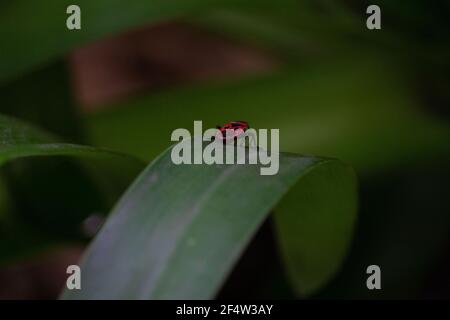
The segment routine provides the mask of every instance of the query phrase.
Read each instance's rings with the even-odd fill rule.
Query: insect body
[[[238,137],[240,137],[249,129],[249,125],[248,122],[244,121],[233,121],[231,122],[226,124],[222,126],[217,126],[218,131],[215,137],[215,139],[222,140],[224,144],[233,141],[237,141]]]

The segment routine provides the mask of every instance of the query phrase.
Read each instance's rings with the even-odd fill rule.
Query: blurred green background
[[[221,1],[207,0],[135,1],[126,3],[117,0],[69,1],[7,0],[0,5],[0,113],[29,121],[63,138],[68,142],[104,147],[130,154],[148,162],[170,145],[170,132],[179,127],[192,129],[193,120],[201,120],[210,127],[237,119],[247,120],[254,128],[280,128],[281,151],[337,157],[354,167],[360,180],[359,214],[353,242],[344,265],[330,283],[312,298],[450,298],[450,201],[450,41],[450,2],[443,0],[377,1],[341,0]],[[127,184],[102,194],[100,177],[94,185],[88,168],[81,169],[72,158],[57,163],[21,160],[5,165],[1,172],[0,189],[0,298],[56,298],[65,280],[65,265],[76,262],[89,236],[79,236],[80,212],[107,211]],[[267,220],[234,270],[218,297],[293,298],[282,272],[272,229],[272,220]],[[65,7],[78,3],[82,12],[82,30],[67,31]],[[373,264],[380,265],[382,272],[382,290],[369,291],[366,287],[366,267]],[[366,8],[371,3],[381,7],[382,30],[368,30]],[[59,221],[56,214],[62,211],[73,212],[74,221]],[[66,200],[60,186],[77,195]],[[48,194],[60,194],[58,202],[44,197]],[[20,212],[20,221],[9,216],[7,212]],[[39,211],[49,213],[47,221],[41,221]]]

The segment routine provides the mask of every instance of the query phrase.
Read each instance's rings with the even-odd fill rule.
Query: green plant
[[[131,4],[120,1],[77,1],[85,13],[82,30],[72,33],[65,28],[65,9],[72,1],[13,0],[0,4],[0,36],[3,40],[0,54],[0,131],[0,262],[4,263],[66,243],[90,241],[80,230],[80,225],[92,213],[108,214],[113,204],[117,202],[102,229],[89,246],[82,262],[83,291],[64,291],[62,298],[213,298],[262,222],[273,211],[277,241],[289,281],[299,297],[318,294],[340,270],[351,241],[356,217],[357,190],[353,166],[365,184],[385,172],[407,170],[448,157],[449,123],[425,109],[415,90],[424,63],[434,78],[443,79],[441,90],[432,94],[445,99],[449,81],[437,71],[448,69],[448,45],[422,37],[408,37],[403,28],[392,27],[379,36],[363,32],[355,9],[338,1],[323,1],[319,6],[310,1],[259,1],[251,5],[241,0],[135,1]],[[250,76],[245,79],[200,83],[116,102],[101,112],[80,115],[69,90],[68,73],[62,58],[74,48],[105,36],[142,25],[181,17],[193,24],[264,48],[279,59],[281,67],[262,76]],[[175,128],[188,126],[198,118],[211,126],[232,119],[246,119],[256,128],[279,128],[281,133],[280,173],[273,177],[258,176],[258,166],[243,165],[203,166],[174,166],[169,158],[170,132]],[[439,229],[434,236],[424,240],[424,248],[439,248],[444,241],[446,231]],[[416,17],[412,9],[404,12],[394,5],[388,5],[389,11],[401,18]],[[438,39],[444,32],[436,22],[427,29]],[[438,249],[423,251],[423,260],[435,261]],[[425,266],[411,272],[411,278],[424,275]],[[374,195],[367,203],[373,204],[383,200]],[[414,52],[405,58],[404,47]],[[408,286],[402,285],[399,291],[402,295]]]

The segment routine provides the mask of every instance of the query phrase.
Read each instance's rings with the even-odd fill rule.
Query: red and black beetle
[[[244,121],[233,121],[231,122],[226,124],[222,126],[218,126],[216,127],[219,131],[216,135],[215,139],[216,138],[223,141],[225,143],[232,140],[237,141],[238,136],[242,134],[250,128],[248,122]],[[231,130],[231,134],[227,137],[227,130]]]

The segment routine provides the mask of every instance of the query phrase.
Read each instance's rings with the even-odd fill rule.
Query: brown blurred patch
[[[70,61],[75,91],[80,104],[87,110],[98,108],[102,104],[122,98],[134,93],[180,83],[262,72],[272,69],[277,63],[270,56],[254,48],[234,43],[224,38],[193,26],[180,23],[167,23],[154,26],[149,26],[117,36],[101,40],[75,51],[70,57]]]
[[[56,299],[64,286],[67,278],[66,270],[68,266],[77,263],[83,251],[83,247],[67,247],[35,257],[26,261],[18,262],[11,265],[0,267],[0,299]]]

